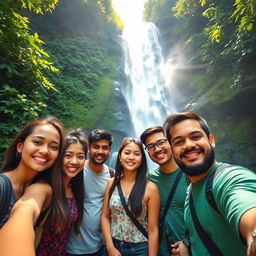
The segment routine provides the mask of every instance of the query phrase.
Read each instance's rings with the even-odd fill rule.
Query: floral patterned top
[[[124,208],[123,208],[121,200],[118,193],[117,187],[115,187],[111,196],[109,203],[109,205],[111,213],[111,221],[110,225],[111,229],[111,236],[116,239],[121,241],[137,243],[144,242],[148,241],[147,240],[147,239],[138,229],[133,223],[127,215]],[[147,209],[144,203],[143,202],[143,207],[141,216],[137,219],[143,226],[146,230],[147,232],[147,225],[148,227],[147,218]],[[127,204],[128,201],[128,196],[124,196]]]
[[[66,247],[70,233],[72,224],[77,220],[78,216],[78,214],[76,202],[74,198],[67,198],[68,205],[70,210],[70,221],[68,226],[60,233],[55,233],[56,227],[55,225],[52,225],[49,230],[50,231],[45,231],[43,232],[41,240],[37,249],[36,254],[38,256],[62,256],[66,255]]]

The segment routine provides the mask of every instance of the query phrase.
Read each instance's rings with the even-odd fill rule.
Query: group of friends
[[[163,126],[153,126],[146,129],[141,135],[139,140],[128,137],[123,138],[117,157],[114,170],[105,164],[110,154],[113,141],[113,135],[106,130],[96,129],[90,132],[87,139],[81,129],[65,131],[58,118],[50,117],[27,124],[16,136],[6,152],[5,161],[0,174],[0,256],[106,256],[147,256],[179,256],[237,256],[256,256],[256,174],[247,168],[215,161],[215,139],[205,119],[193,112],[173,113],[165,119]],[[146,152],[151,160],[158,165],[155,169],[148,171]]]

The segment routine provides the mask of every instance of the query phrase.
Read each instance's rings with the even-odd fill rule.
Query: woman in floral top
[[[147,167],[146,157],[144,152],[142,143],[132,138],[124,138],[119,151],[115,168],[116,170],[115,177],[110,179],[106,189],[101,221],[103,234],[106,244],[107,251],[109,256],[123,256],[127,255],[142,256],[156,256],[158,251],[158,221],[160,202],[159,192],[156,185],[146,179]],[[129,209],[134,216],[148,233],[148,239],[144,236],[127,215],[121,202],[117,188],[119,182]]]

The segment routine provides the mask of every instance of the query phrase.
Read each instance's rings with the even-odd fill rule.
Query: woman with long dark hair
[[[83,216],[84,184],[83,186],[83,169],[87,153],[87,143],[81,131],[75,130],[68,133],[63,151],[60,155],[59,159],[57,160],[56,167],[52,173],[51,182],[53,189],[53,195],[48,217],[44,226],[44,231],[39,245],[35,254],[39,256],[45,255],[50,256],[60,256],[65,255],[65,249],[70,233],[72,224],[74,224],[74,228],[77,235],[79,235],[79,228],[81,224]]]
[[[32,183],[39,180],[45,180],[49,177],[61,149],[63,136],[62,126],[58,119],[54,117],[48,117],[41,120],[37,120],[29,123],[18,133],[9,147],[6,152],[5,161],[0,172],[0,229],[9,218],[9,216],[14,204],[24,193],[25,189]],[[46,191],[47,198],[51,196],[51,188],[46,182],[40,182],[39,186]]]
[[[124,138],[120,147],[115,168],[116,172],[114,178],[110,179],[106,189],[104,202],[103,206],[101,223],[103,234],[106,244],[107,251],[109,256],[117,256],[134,255],[143,256],[145,255],[156,256],[158,251],[158,222],[160,202],[159,192],[155,184],[147,180],[146,176],[147,170],[147,165],[146,158],[142,143],[133,138]],[[134,223],[128,215],[122,202],[122,195],[131,214],[139,223],[140,230]]]
[[[34,242],[35,236],[34,229],[34,225],[37,221],[38,217],[41,212],[38,222],[40,223],[44,217],[45,212],[48,216],[44,225],[44,229],[41,240],[36,251],[37,255],[57,256],[65,255],[65,248],[68,240],[72,225],[74,224],[77,235],[83,216],[83,200],[84,196],[83,177],[83,169],[87,151],[87,144],[80,131],[70,131],[67,136],[64,145],[51,176],[51,182],[52,190],[50,202],[45,195],[46,191],[38,190],[38,183],[33,184],[28,187],[23,195],[14,206],[12,211],[12,215],[0,231],[0,255],[17,256],[15,255],[26,256],[35,256]],[[46,205],[50,208],[44,211]],[[15,244],[15,246],[10,245]]]

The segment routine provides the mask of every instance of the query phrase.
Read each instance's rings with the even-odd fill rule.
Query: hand
[[[113,246],[109,248],[108,251],[108,256],[121,256],[121,253]]]
[[[171,252],[172,252],[172,256],[189,256],[188,250],[186,246],[182,241],[179,241],[171,245],[172,249],[173,248]]]
[[[171,244],[171,248],[172,248],[171,252],[172,254],[170,255],[175,256],[180,256],[179,245],[181,241],[179,241],[173,244]]]
[[[247,256],[256,256],[256,231],[255,229],[252,233],[252,241],[249,246],[247,252]]]

